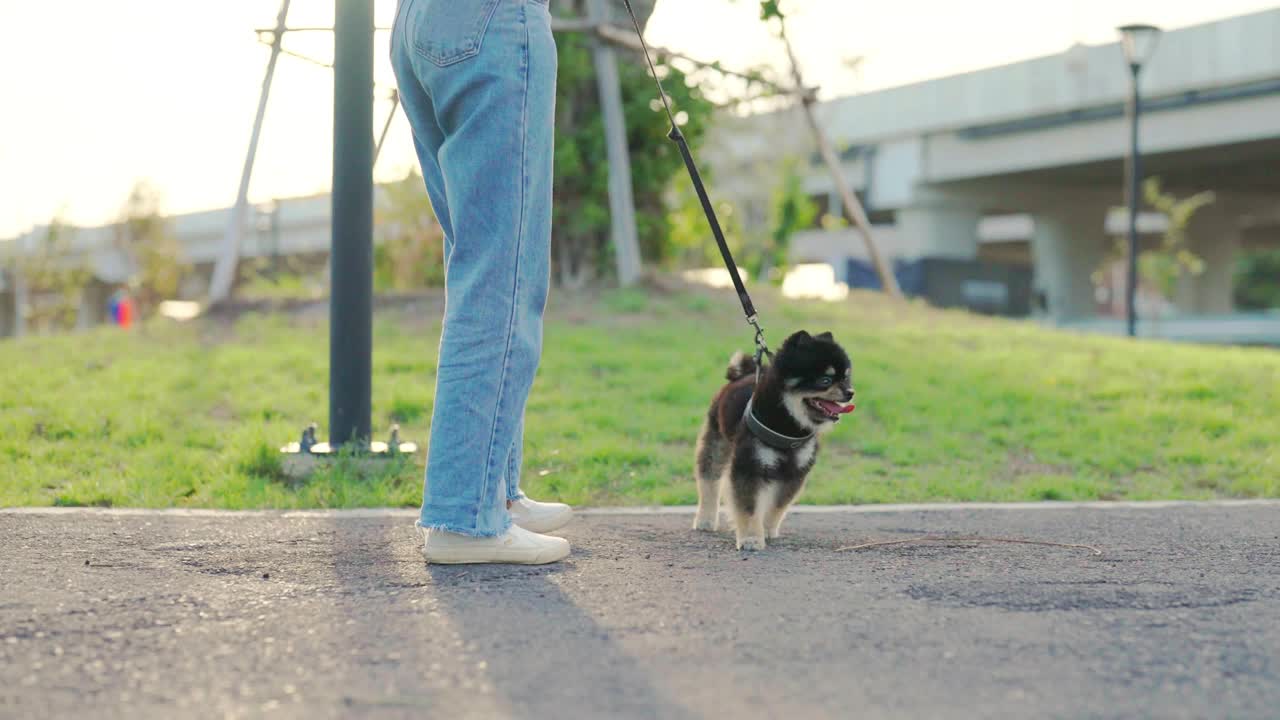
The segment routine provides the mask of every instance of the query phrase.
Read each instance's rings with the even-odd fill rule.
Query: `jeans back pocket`
[[[409,14],[406,30],[416,51],[437,66],[444,67],[472,57],[479,53],[486,29],[500,0],[415,0]]]

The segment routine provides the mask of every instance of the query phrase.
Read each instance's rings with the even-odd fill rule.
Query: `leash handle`
[[[642,50],[672,127],[667,136],[677,145],[711,229],[742,306],[747,322],[756,329],[757,358],[764,354],[772,357],[765,343],[754,306],[742,280],[686,140],[678,127],[666,93],[658,76],[630,0],[623,0],[641,44]]]

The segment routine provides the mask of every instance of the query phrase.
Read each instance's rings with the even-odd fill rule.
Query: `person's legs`
[[[520,488],[523,440],[523,420],[517,428],[513,445],[508,457],[506,481],[508,509],[514,523],[527,530],[538,533],[546,533],[554,531],[569,523],[573,514],[571,507],[563,503],[537,501],[530,498]]]
[[[454,235],[453,227],[450,218],[445,181],[437,156],[444,141],[444,132],[436,120],[434,104],[426,89],[418,80],[413,67],[413,57],[401,34],[401,15],[414,0],[398,0],[397,15],[391,39],[391,60],[397,83],[401,106],[410,124],[415,149],[432,209],[443,231],[445,247],[444,258],[447,262]]]
[[[523,434],[524,422],[523,416],[516,426],[511,448],[508,454],[506,476],[506,499],[509,504],[520,500],[525,497],[520,488],[520,480],[522,467],[523,445]]]
[[[549,281],[552,157],[556,53],[546,3],[539,0],[403,0],[393,35],[392,55],[407,114],[413,126],[428,190],[447,233],[446,302],[420,527],[480,537],[503,535],[512,522],[505,506],[518,475],[520,424],[541,351],[542,319]]]

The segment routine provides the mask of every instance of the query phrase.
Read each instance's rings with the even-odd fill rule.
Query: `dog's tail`
[[[726,373],[726,378],[731,382],[755,373],[756,371],[756,363],[753,357],[738,350],[731,358]]]

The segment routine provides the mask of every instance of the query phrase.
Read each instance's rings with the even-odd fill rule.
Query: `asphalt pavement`
[[[782,539],[760,554],[734,551],[730,536],[691,532],[691,514],[590,515],[578,518],[564,533],[575,545],[570,561],[550,566],[425,566],[410,517],[264,513],[220,515],[0,512],[0,718],[349,717],[512,718],[1280,718],[1280,503],[1232,506],[905,509],[883,512],[799,513],[788,519]],[[951,540],[840,551],[842,547],[926,533],[999,536],[1096,546],[1100,550]]]

